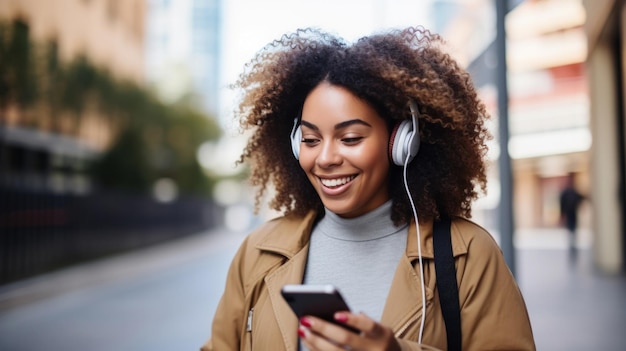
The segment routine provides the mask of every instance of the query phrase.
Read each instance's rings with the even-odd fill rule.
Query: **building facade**
[[[56,269],[200,232],[220,222],[220,212],[208,195],[212,182],[199,166],[195,153],[202,142],[219,137],[221,131],[214,120],[194,106],[182,103],[175,105],[162,101],[147,86],[145,76],[145,38],[147,2],[143,0],[0,0],[0,285]],[[194,8],[200,17],[206,9]]]
[[[207,112],[216,115],[219,109],[220,83],[220,61],[222,14],[221,0],[150,0],[147,16],[146,39],[146,77],[148,82],[156,88],[162,98],[167,101],[174,101],[184,98],[190,98]]]
[[[7,85],[17,91],[3,95],[0,111],[0,125],[2,129],[1,183],[9,187],[18,187],[43,191],[84,193],[89,190],[89,179],[83,175],[85,164],[104,150],[112,143],[117,127],[110,117],[81,96],[79,90],[69,97],[71,90],[63,96],[56,94],[62,85],[74,83],[74,87],[80,87],[80,81],[102,80],[103,76],[94,77],[96,71],[108,76],[107,82],[118,80],[144,84],[144,22],[146,7],[144,0],[66,0],[48,1],[26,0],[1,0],[0,5],[0,20],[4,27],[5,59],[3,63],[8,71],[5,78],[12,79]],[[72,66],[62,78],[56,74],[71,61]],[[69,108],[58,108],[62,100]],[[39,98],[28,100],[35,93]]]
[[[518,240],[526,233],[564,231],[559,202],[560,192],[566,185],[570,174],[575,175],[576,187],[584,195],[591,195],[590,158],[593,138],[592,134],[587,65],[587,41],[584,26],[588,21],[582,0],[509,0],[505,19],[508,103],[507,121],[509,129],[507,148],[512,174],[512,202],[515,233]],[[437,30],[447,38],[452,49],[471,73],[477,87],[493,118],[493,134],[498,138],[498,88],[496,83],[497,49],[495,45],[496,21],[494,0],[455,1],[435,1],[439,8],[455,15]],[[480,221],[491,227],[497,227],[500,188],[497,160],[500,154],[500,145],[490,146],[492,163],[487,197],[478,201]],[[588,247],[593,243],[593,213],[590,201],[585,201],[580,208],[577,246]]]
[[[131,78],[137,81],[142,81],[144,76],[144,38],[146,5],[145,0],[61,0],[49,1],[27,0],[1,0],[0,5],[0,20],[20,20],[27,24],[33,39],[41,41],[50,40],[57,41],[60,59],[69,60],[78,55],[84,54],[96,64],[107,68],[120,77]]]

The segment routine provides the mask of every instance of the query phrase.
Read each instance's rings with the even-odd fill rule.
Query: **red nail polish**
[[[345,314],[341,313],[337,313],[335,316],[335,320],[339,322],[344,323],[348,321],[348,316]]]
[[[306,334],[304,330],[302,328],[298,328],[298,334],[301,338],[305,338]]]
[[[306,317],[302,317],[300,320],[300,323],[304,326],[308,328],[312,327],[311,326],[311,321],[307,318]]]

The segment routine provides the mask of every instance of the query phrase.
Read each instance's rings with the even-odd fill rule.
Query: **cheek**
[[[353,164],[363,169],[367,169],[377,171],[386,171],[390,166],[390,159],[389,161],[387,150],[385,146],[377,145],[374,147],[369,147],[358,151],[352,154],[350,157],[353,162]]]
[[[298,159],[300,166],[305,172],[309,172],[315,162],[315,159],[311,152],[301,151]]]

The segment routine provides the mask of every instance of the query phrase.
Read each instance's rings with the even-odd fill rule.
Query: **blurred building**
[[[588,191],[588,161],[591,142],[585,69],[586,40],[583,29],[586,14],[580,0],[518,1],[508,1],[509,11],[506,16],[510,135],[508,151],[512,160],[515,228],[520,229],[560,227],[559,194],[569,173],[577,173],[581,191]],[[439,30],[447,38],[459,61],[467,65],[496,124],[498,120],[497,97],[494,69],[497,63],[494,43],[496,19],[493,0],[449,1],[435,1],[436,8],[454,14]],[[489,210],[498,205],[496,201],[482,201],[486,222],[496,214]],[[490,190],[498,195],[497,169],[495,163],[490,178]],[[589,230],[589,214],[583,216],[582,227]],[[499,154],[494,144],[492,158],[497,158]],[[497,138],[497,129],[493,128]]]
[[[626,187],[624,176],[626,172],[624,132],[624,63],[623,59],[624,3],[620,1],[554,0],[508,0],[509,10],[506,16],[509,107],[509,137],[508,149],[512,162],[515,229],[522,231],[528,229],[557,228],[562,226],[559,210],[559,193],[564,188],[570,173],[576,176],[576,188],[589,198],[580,209],[579,245],[592,245],[597,266],[607,272],[619,272],[623,267],[626,248],[624,237],[624,203]],[[455,14],[448,22],[440,21],[438,31],[444,34],[459,60],[467,66],[496,124],[498,120],[497,97],[494,70],[496,64],[494,0],[435,1],[435,8]],[[490,210],[498,206],[497,201],[483,201],[478,204],[487,225],[496,214]],[[497,198],[498,183],[497,166],[494,162],[489,189]],[[495,162],[499,153],[496,146],[492,155]]]
[[[0,5],[0,19],[7,21],[19,20],[28,26],[32,38],[42,41],[53,40],[57,43],[60,59],[69,60],[79,54],[84,54],[97,64],[109,68],[114,74],[139,80],[143,80],[144,54],[144,20],[146,8],[145,0],[58,0],[50,1],[28,0],[1,0]]]
[[[148,82],[156,87],[156,89],[166,101],[174,101],[184,98],[190,98],[207,112],[216,115],[219,108],[220,82],[220,45],[222,18],[222,6],[220,0],[149,0],[146,31],[146,74]]]
[[[219,223],[221,214],[208,195],[212,181],[201,169],[195,153],[202,142],[220,137],[221,130],[213,119],[187,100],[175,105],[161,100],[146,85],[145,33],[148,4],[145,0],[0,0],[0,285],[62,267],[200,232]],[[209,3],[195,2],[191,8],[194,18],[194,41],[204,43],[216,34],[198,27],[213,24],[213,18],[202,16],[216,13]],[[207,50],[199,47],[196,58],[203,57]]]
[[[4,64],[13,56],[14,60],[24,61],[24,77],[17,76],[13,84],[42,84],[41,80],[53,92],[55,84],[51,75],[34,77],[40,81],[36,83],[25,81],[36,75],[41,66],[58,66],[60,62],[69,62],[80,56],[108,72],[115,78],[131,80],[138,83],[143,82],[144,62],[144,21],[145,5],[144,0],[64,0],[48,1],[26,0],[1,0],[0,5],[0,18],[6,29],[2,34],[9,51],[4,53]],[[67,113],[56,113],[52,107],[35,101],[30,107],[20,103],[19,99],[12,95],[0,110],[0,125],[2,129],[3,154],[0,158],[1,181],[11,187],[22,186],[31,189],[83,192],[87,190],[89,180],[79,175],[86,161],[99,153],[110,144],[114,134],[114,129],[106,115],[86,107],[79,119]],[[47,54],[45,63],[39,62]]]
[[[561,225],[559,207],[559,194],[566,184],[567,174],[576,173],[577,186],[583,193],[589,193],[589,152],[592,142],[589,127],[589,103],[585,65],[586,53],[586,39],[583,27],[585,20],[585,12],[581,1],[567,0],[531,1],[527,0],[511,11],[506,17],[507,43],[507,63],[509,71],[509,91],[510,95],[509,118],[510,133],[509,151],[513,161],[516,206],[514,210],[517,228],[557,227]],[[579,228],[589,230],[589,208],[584,206]]]

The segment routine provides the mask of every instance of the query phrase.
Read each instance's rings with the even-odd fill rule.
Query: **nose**
[[[324,142],[316,159],[316,163],[319,167],[326,168],[342,164],[341,163],[343,158],[342,158],[340,150],[340,146],[333,141]]]

